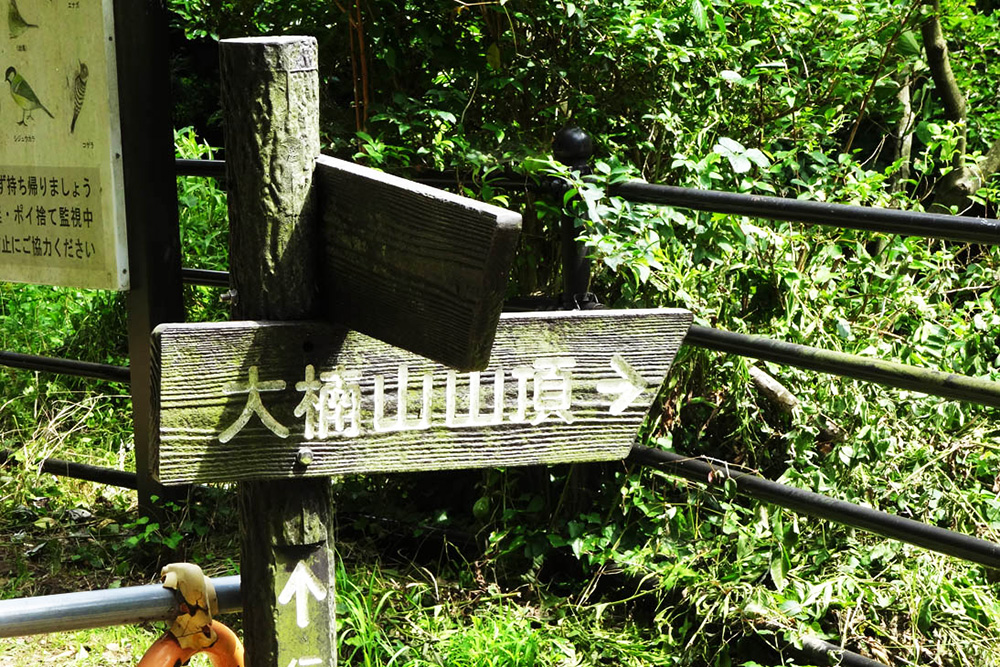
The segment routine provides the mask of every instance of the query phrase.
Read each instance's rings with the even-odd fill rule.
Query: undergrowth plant
[[[228,271],[228,215],[226,193],[213,178],[184,176],[177,178],[177,193],[183,267],[221,271]],[[186,316],[189,321],[219,321],[228,319],[228,309],[220,299],[223,289],[192,285],[185,285],[184,290]],[[200,137],[191,126],[174,131],[174,139],[177,158],[217,160],[217,150]]]

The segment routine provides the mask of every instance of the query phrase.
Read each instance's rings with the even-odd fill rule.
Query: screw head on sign
[[[314,461],[314,452],[308,447],[302,447],[298,450],[297,457],[297,463],[302,466],[308,466]]]

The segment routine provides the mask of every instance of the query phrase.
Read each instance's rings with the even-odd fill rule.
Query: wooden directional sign
[[[506,314],[500,319],[490,364],[484,372],[459,372],[339,326],[316,323],[241,322],[161,325],[154,333],[154,437],[157,447],[152,473],[164,484],[196,483],[331,475],[360,472],[429,470],[619,459],[626,456],[691,322],[689,311],[667,309]]]
[[[521,224],[520,214],[329,157],[318,157],[314,177],[317,186],[323,243],[321,262],[320,294],[327,307],[327,319],[460,370],[482,370],[488,362]]]

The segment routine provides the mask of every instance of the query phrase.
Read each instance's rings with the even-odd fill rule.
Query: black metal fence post
[[[563,282],[562,307],[566,309],[589,309],[598,305],[595,296],[589,291],[590,275],[590,262],[586,254],[585,245],[577,240],[579,232],[575,224],[575,218],[564,211],[560,224]],[[590,160],[594,152],[592,139],[585,131],[577,127],[564,127],[555,134],[553,141],[553,155],[560,162],[579,172],[583,177],[591,174]]]

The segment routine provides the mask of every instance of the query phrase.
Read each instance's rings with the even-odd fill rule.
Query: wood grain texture
[[[309,317],[315,305],[318,258],[318,234],[312,186],[315,158],[320,153],[318,94],[317,47],[314,37],[228,39],[220,43],[221,90],[224,113],[230,252],[230,280],[238,295],[233,316],[243,318],[280,320]]]
[[[245,482],[239,495],[242,539],[240,568],[244,584],[240,587],[244,598],[244,639],[247,649],[247,667],[286,667],[302,659],[323,658],[322,665],[336,667],[335,598],[335,552],[333,548],[333,520],[329,479],[314,478],[310,480]],[[325,592],[321,599],[308,590],[299,590],[290,598],[281,596],[297,589],[293,577],[302,576],[304,568],[316,588]],[[306,625],[299,626],[298,596],[304,596]]]
[[[320,299],[327,307],[327,319],[460,370],[483,369],[488,361],[522,219],[519,214],[360,166],[323,156],[316,161],[316,178],[322,222],[323,253],[321,263]]]
[[[317,44],[313,37],[277,37],[222,40],[220,47],[229,208],[231,281],[238,294],[234,317],[284,319],[310,317],[316,303],[317,237],[312,180],[315,158],[319,154]],[[329,479],[245,481],[239,484],[242,589],[247,667],[285,667],[308,659],[336,667],[337,658],[333,586],[334,556]],[[307,575],[324,595],[299,594],[293,578]]]
[[[159,411],[157,479],[168,484],[323,476],[360,472],[450,469],[618,459],[626,456],[690,324],[692,315],[683,309],[506,314],[501,318],[489,366],[479,374],[479,392],[469,391],[476,375],[455,371],[340,326],[312,322],[298,323],[245,322],[165,325],[154,333]],[[319,393],[307,402],[308,366],[313,366],[315,384],[325,373],[328,387],[340,377],[345,391],[328,393],[350,406],[350,385],[356,385],[359,409],[344,408],[339,428],[327,410],[328,430],[321,435],[318,415],[305,406],[317,406]],[[280,438],[255,411],[226,443],[219,436],[232,429],[248,406],[250,368],[257,368],[260,404],[287,435]],[[406,368],[408,397],[402,423],[397,412],[401,367]],[[503,379],[501,417],[497,419],[493,395],[498,371]],[[631,369],[640,376],[632,399],[622,399]],[[470,397],[478,395],[478,406],[479,425],[470,425]],[[383,413],[376,427],[378,376],[382,378]],[[425,375],[430,377],[425,422],[421,423]],[[560,412],[559,390],[571,382],[570,396]],[[453,403],[448,401],[449,374],[454,378]],[[299,461],[304,449],[309,453],[307,466]]]

